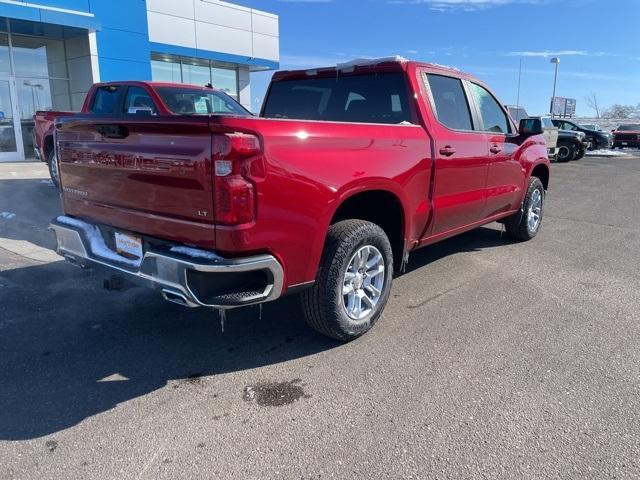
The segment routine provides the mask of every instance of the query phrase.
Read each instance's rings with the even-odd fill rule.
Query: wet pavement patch
[[[303,391],[300,379],[295,379],[288,382],[268,382],[260,383],[250,386],[245,387],[243,398],[246,402],[251,402],[255,401],[259,406],[266,407],[274,407],[292,404],[302,398],[306,399],[311,397]]]

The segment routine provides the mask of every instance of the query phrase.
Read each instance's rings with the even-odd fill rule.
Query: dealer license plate
[[[142,259],[143,255],[142,241],[141,238],[131,235],[119,232],[115,232],[115,244],[117,253],[127,258],[138,260]]]

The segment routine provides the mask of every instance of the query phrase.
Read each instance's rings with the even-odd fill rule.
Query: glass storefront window
[[[9,74],[11,71],[11,66],[9,48],[8,35],[6,34],[0,33],[0,74]]]
[[[237,100],[238,95],[237,88],[237,70],[234,70],[214,67],[212,70],[212,85],[216,88],[223,91]]]
[[[172,56],[161,54],[152,54],[151,67],[152,65],[152,77],[154,81],[168,82],[173,83],[183,83],[197,85],[204,85],[211,83],[216,88],[223,91],[237,100],[238,98],[238,74],[237,70],[231,66],[227,67],[207,60]]]
[[[154,81],[174,83],[181,83],[181,67],[179,62],[168,61],[164,60],[151,60],[152,73],[152,77]]]
[[[11,39],[15,74],[32,77],[66,76],[66,60],[64,42],[59,40],[37,37],[32,37],[17,35],[12,35]],[[59,70],[62,66],[63,70]]]
[[[202,63],[198,64],[192,64],[182,63],[182,82],[188,84],[204,86],[211,82],[211,73],[209,63],[207,62],[203,65]]]

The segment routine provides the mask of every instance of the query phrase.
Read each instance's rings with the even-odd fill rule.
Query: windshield
[[[223,92],[212,90],[192,89],[176,87],[159,87],[156,90],[169,110],[173,113],[181,115],[231,114],[236,115],[251,116],[249,112],[232,98]]]
[[[582,124],[582,127],[589,130],[598,130],[597,126],[593,124]]]
[[[640,131],[640,124],[630,124],[626,125],[622,125],[618,127],[618,131]]]

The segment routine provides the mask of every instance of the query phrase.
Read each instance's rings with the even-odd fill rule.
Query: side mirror
[[[519,125],[519,132],[521,136],[527,137],[535,135],[543,134],[542,120],[538,118],[525,118],[520,120]]]
[[[149,116],[153,115],[153,111],[151,108],[147,107],[131,107],[128,109],[128,113],[131,114],[145,116]]]

